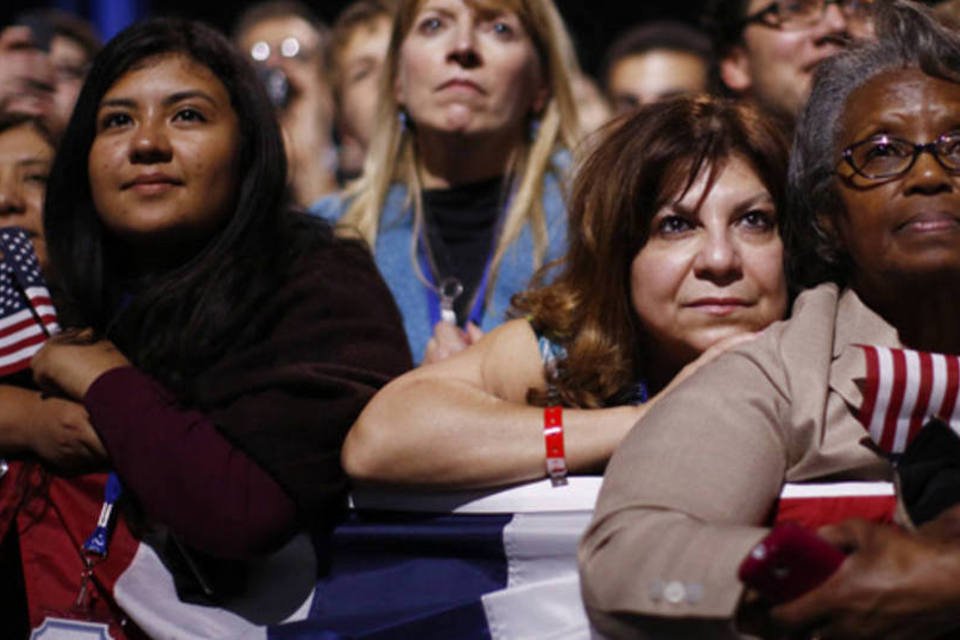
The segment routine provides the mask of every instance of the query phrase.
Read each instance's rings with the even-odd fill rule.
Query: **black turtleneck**
[[[498,177],[480,182],[461,185],[446,189],[423,190],[422,195],[426,225],[426,235],[432,260],[434,282],[439,282],[448,277],[456,277],[463,285],[465,291],[455,300],[454,307],[460,326],[465,324],[487,263],[493,252],[498,220],[503,207],[503,177]]]

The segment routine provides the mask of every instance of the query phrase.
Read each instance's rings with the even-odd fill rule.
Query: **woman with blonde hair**
[[[312,213],[341,223],[341,228],[366,239],[401,309],[415,361],[441,359],[460,350],[503,321],[511,296],[524,288],[538,267],[560,256],[566,248],[566,217],[561,185],[569,154],[578,139],[576,110],[571,91],[570,40],[552,0],[404,0],[397,9],[383,76],[378,122],[361,178],[340,198],[324,199],[313,206]]]

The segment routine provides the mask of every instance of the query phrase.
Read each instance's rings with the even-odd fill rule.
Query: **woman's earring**
[[[411,129],[410,123],[410,119],[409,115],[404,108],[400,108],[398,112],[398,119],[401,131],[401,132],[405,132]]]

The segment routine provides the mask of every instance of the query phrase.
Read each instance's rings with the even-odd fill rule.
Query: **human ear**
[[[742,45],[735,45],[730,50],[720,61],[719,72],[722,81],[732,92],[743,93],[749,90],[752,85],[752,77],[749,58],[745,49]]]
[[[537,88],[533,95],[529,112],[532,117],[539,117],[545,108],[551,96],[551,89],[547,75],[544,71],[543,65],[540,65],[534,73],[530,83],[537,83]],[[574,84],[575,80],[573,75],[571,75],[570,82],[571,93],[574,93]]]
[[[550,98],[550,91],[546,84],[543,84],[534,95],[533,101],[531,105],[531,113],[535,116],[539,116],[545,108]]]
[[[394,95],[394,99],[397,104],[399,108],[403,108],[403,88],[399,72],[394,80],[393,89]]]

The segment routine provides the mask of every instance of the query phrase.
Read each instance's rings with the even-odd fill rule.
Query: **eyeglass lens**
[[[845,150],[844,156],[857,172],[869,178],[884,178],[891,177],[907,172],[922,152],[929,151],[942,166],[951,171],[960,171],[960,132],[952,132],[939,137],[936,141],[926,144],[917,144],[901,139],[884,136],[871,139],[852,145]]]
[[[873,7],[873,0],[779,0],[776,4],[780,25],[788,28],[809,26],[822,18],[829,4],[836,4],[843,13],[846,18],[856,20],[868,17]]]

